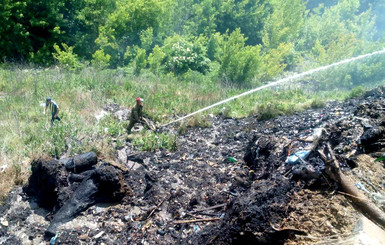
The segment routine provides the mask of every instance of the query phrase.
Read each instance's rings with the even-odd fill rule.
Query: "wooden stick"
[[[353,196],[353,195],[343,192],[339,191],[337,191],[337,193],[351,197],[356,199],[360,199],[364,200],[366,199],[363,199],[357,196]]]
[[[226,203],[222,203],[224,204],[219,204],[211,207],[205,208],[200,209],[192,211],[191,213],[202,212],[200,211],[205,211],[218,208],[220,207],[224,207],[228,204]]]
[[[203,215],[216,217],[220,216],[218,214],[214,214],[203,212],[202,212],[198,215]],[[186,214],[193,217],[197,219],[201,219],[203,217],[200,217],[192,213],[188,212]]]
[[[218,221],[221,219],[219,218],[208,218],[206,219],[198,219],[186,220],[182,220],[174,221],[174,224],[183,224],[188,223],[201,222],[205,222]]]
[[[150,213],[144,220],[146,220],[151,217],[151,216],[163,203],[166,199],[165,197]]]
[[[339,164],[330,145],[329,141],[327,144],[327,148],[332,158],[332,162],[329,163],[329,169],[327,169],[327,172],[330,176],[334,180],[341,185],[342,190],[353,197],[352,200],[358,209],[370,219],[379,225],[385,230],[385,213],[374,204],[361,192],[356,188],[352,182],[347,176],[343,174],[339,167]]]

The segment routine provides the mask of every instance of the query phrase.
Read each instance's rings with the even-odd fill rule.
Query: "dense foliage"
[[[385,3],[380,0],[337,0],[333,1],[315,0],[306,1],[302,0],[178,0],[72,0],[65,1],[22,0],[4,0],[0,7],[0,57],[3,62],[12,61],[46,65],[58,63],[74,70],[90,65],[103,69],[122,67],[131,69],[136,75],[148,68],[156,74],[170,72],[180,75],[192,70],[205,74],[214,71],[219,80],[239,84],[255,84],[275,78],[283,71],[300,71],[378,49],[383,46],[385,19],[384,15]],[[355,75],[351,74],[353,81]]]

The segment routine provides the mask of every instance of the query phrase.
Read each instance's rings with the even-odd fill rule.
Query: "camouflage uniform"
[[[135,104],[137,105],[133,108],[132,109],[130,117],[130,122],[128,127],[127,128],[127,132],[130,133],[131,133],[132,128],[134,127],[135,123],[143,123],[143,113],[142,115],[143,106],[138,104]]]

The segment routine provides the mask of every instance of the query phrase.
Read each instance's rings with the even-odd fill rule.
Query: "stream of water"
[[[267,88],[272,87],[285,82],[290,81],[321,71],[326,70],[330,68],[338,66],[358,60],[360,60],[372,56],[379,54],[385,53],[385,49],[366,54],[351,58],[340,61],[332,64],[309,70],[305,72],[293,75],[267,84],[245,92],[229,98],[223,100],[209,106],[203,108],[194,112],[172,121],[161,126],[162,127],[169,125],[176,122],[181,121],[187,118],[217,106],[228,102],[233,100],[255,92]]]

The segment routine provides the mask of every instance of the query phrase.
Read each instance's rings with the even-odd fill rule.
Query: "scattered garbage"
[[[371,192],[367,190],[363,184],[361,183],[355,183],[354,185],[359,189],[369,194],[371,194]]]
[[[197,233],[200,229],[199,225],[195,225],[194,228],[194,232]]]
[[[54,245],[56,242],[59,236],[59,233],[56,233],[55,236],[53,236],[50,240],[50,245]]]
[[[286,163],[292,164],[293,165],[298,163],[302,161],[300,160],[305,160],[309,155],[312,152],[308,150],[301,150],[303,151],[299,151],[291,155],[287,158]]]
[[[157,230],[157,234],[158,234],[162,236],[166,235],[165,234],[165,231],[161,229],[159,229]]]
[[[226,160],[227,163],[233,163],[237,162],[237,159],[233,157],[227,157]]]
[[[95,239],[100,239],[98,238],[102,237],[102,235],[106,232],[102,231],[100,232],[93,237]]]
[[[8,165],[6,164],[2,165],[0,167],[0,173],[6,172],[4,171],[7,169]]]
[[[365,186],[361,183],[355,183],[354,185],[359,189],[365,192],[371,196],[374,201],[381,205],[385,205],[385,196],[380,193],[376,192],[371,192],[365,188]]]
[[[6,220],[2,218],[0,221],[0,224],[6,227],[9,225],[9,222]]]
[[[374,160],[377,162],[378,161],[383,161],[384,162],[385,161],[385,157],[383,156],[381,157],[380,157]]]

